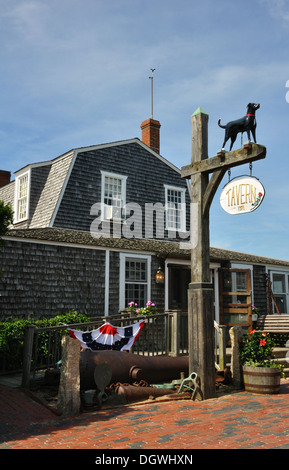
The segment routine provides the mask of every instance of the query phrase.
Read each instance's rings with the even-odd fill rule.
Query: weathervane
[[[152,68],[151,70],[152,74],[149,78],[151,81],[151,119],[153,119],[153,72],[154,74],[155,69]]]

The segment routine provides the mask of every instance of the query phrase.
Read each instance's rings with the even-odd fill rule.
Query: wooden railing
[[[145,320],[145,324],[141,333],[131,351],[137,354],[142,355],[154,356],[159,355],[180,356],[189,354],[188,341],[187,312],[170,310],[162,314],[143,316],[132,316],[128,311],[114,316],[102,317],[91,322],[69,325],[69,328],[84,331],[95,329],[100,327],[104,322],[108,322],[116,326],[126,326],[141,320]],[[22,376],[22,387],[29,387],[30,381],[34,379],[38,370],[44,370],[55,366],[61,358],[61,337],[67,333],[68,325],[63,325],[54,327],[38,328],[30,324],[26,330],[24,345],[23,365]],[[216,369],[225,369],[226,363],[225,327],[219,325],[215,322],[215,329],[216,333],[215,344],[215,361]]]
[[[218,370],[224,370],[226,367],[226,328],[228,328],[224,325],[220,325],[215,321],[214,320],[215,336],[215,368]]]
[[[168,339],[169,343],[168,354],[174,356],[188,355],[189,351],[188,342],[188,316],[186,311],[180,310],[167,310],[166,313],[168,317]]]
[[[168,313],[146,316],[136,316],[132,317],[129,312],[122,312],[122,314],[106,317],[100,317],[92,322],[51,327],[41,328],[37,328],[33,325],[29,325],[26,330],[24,344],[23,364],[22,375],[22,386],[28,388],[31,380],[35,379],[37,370],[53,368],[61,358],[61,338],[64,334],[68,334],[67,329],[77,329],[81,331],[86,331],[99,328],[104,322],[108,322],[114,325],[123,327],[145,319],[145,324],[136,342],[131,351],[137,354],[154,356],[159,355],[169,355],[170,343],[175,343],[169,340],[171,333],[169,330],[170,326]]]

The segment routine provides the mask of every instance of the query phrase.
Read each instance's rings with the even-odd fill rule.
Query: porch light
[[[155,282],[158,284],[164,284],[164,282],[165,278],[164,273],[161,268],[162,267],[159,267],[156,273],[155,278]]]

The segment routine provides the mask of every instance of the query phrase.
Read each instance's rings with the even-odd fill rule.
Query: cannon
[[[81,390],[86,390],[96,388],[103,389],[110,384],[118,382],[127,383],[132,383],[136,381],[144,380],[150,383],[157,383],[180,378],[181,372],[187,377],[189,367],[188,356],[178,357],[156,356],[143,356],[131,353],[111,350],[99,351],[95,351],[83,350],[80,355],[80,386]]]

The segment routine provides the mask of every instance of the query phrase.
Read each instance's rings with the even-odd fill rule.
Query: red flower
[[[266,344],[266,340],[260,340],[260,346],[265,346]]]
[[[260,191],[258,195],[260,197],[262,197],[263,195]]]
[[[251,335],[252,334],[257,330],[252,330],[249,334]]]

